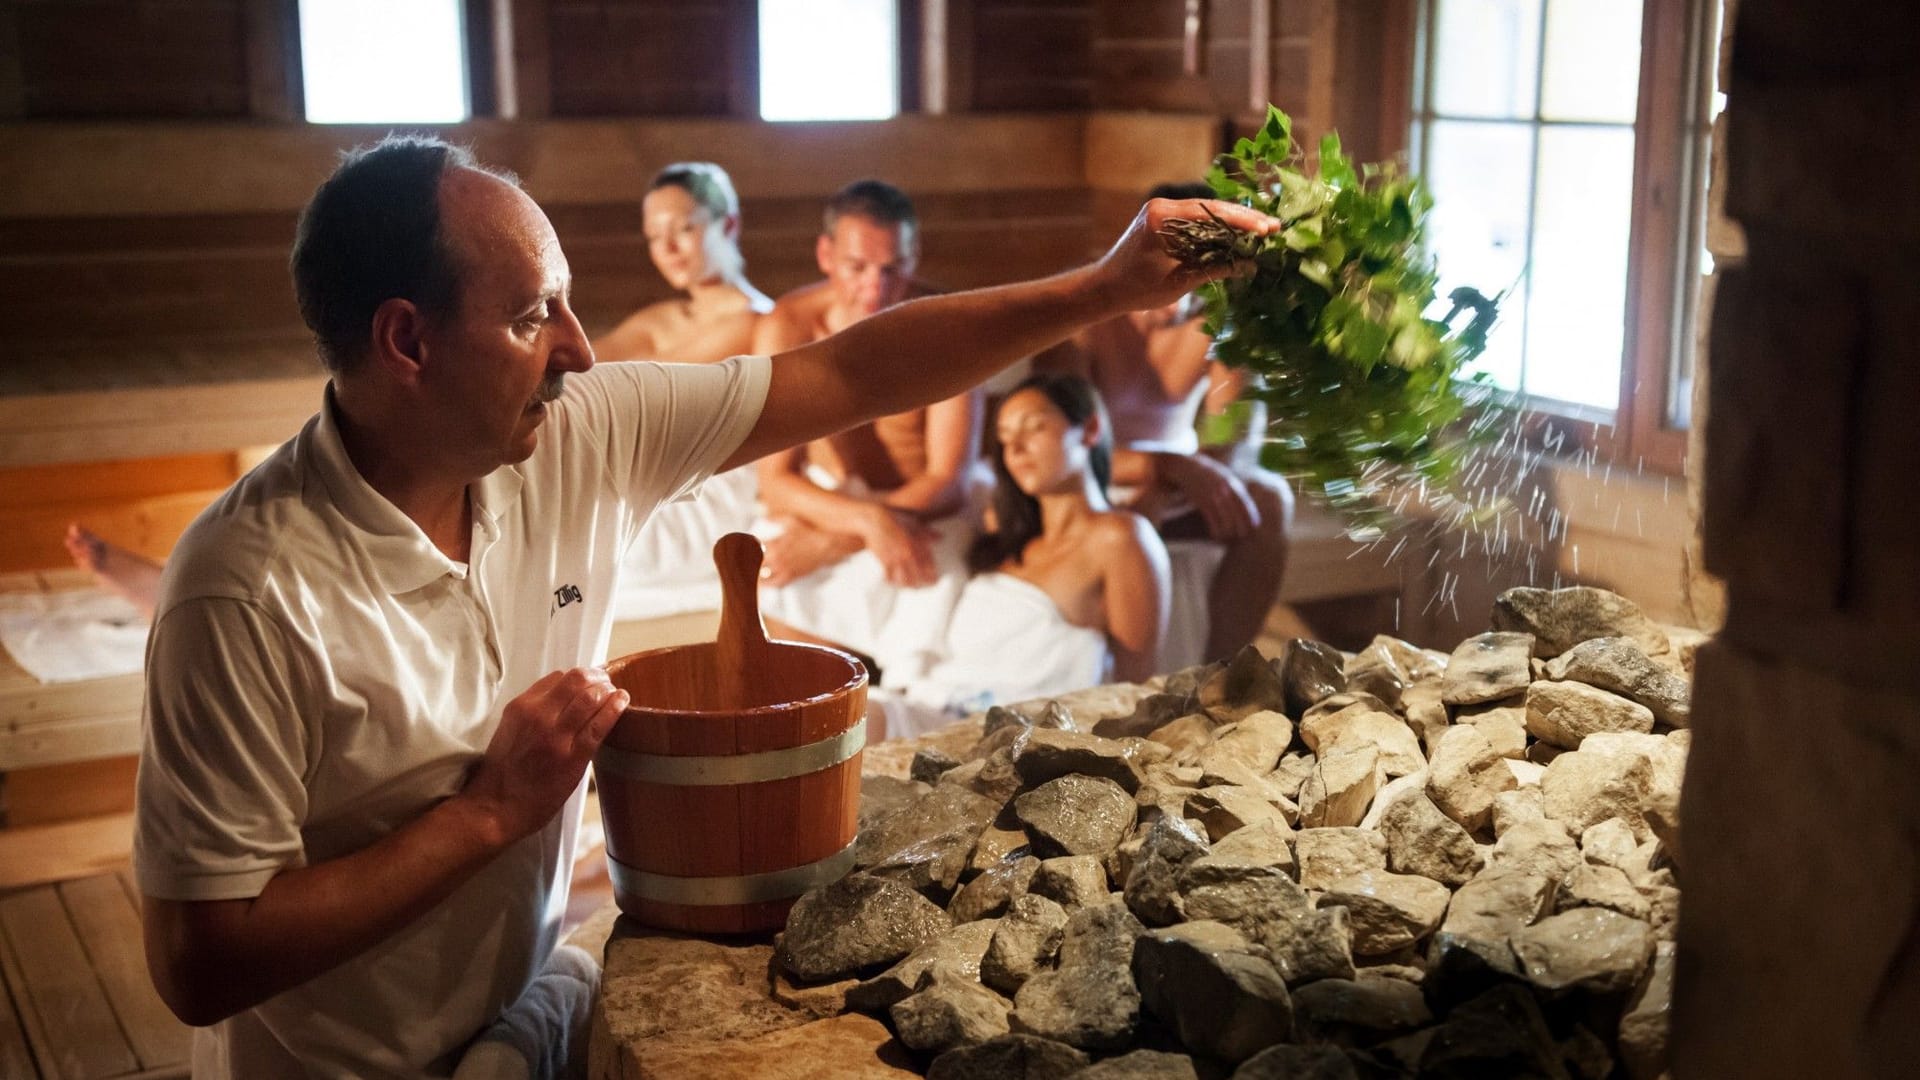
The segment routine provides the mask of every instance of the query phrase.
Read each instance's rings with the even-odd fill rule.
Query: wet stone
[[[1583,861],[1577,845],[1559,822],[1544,817],[1517,822],[1498,838],[1489,856],[1489,869],[1513,870],[1541,876],[1557,882]]]
[[[1433,1017],[1418,986],[1402,980],[1362,974],[1354,980],[1326,979],[1299,987],[1293,995],[1296,1036],[1300,1042],[1326,1042],[1348,1047],[1369,1045],[1432,1023]]]
[[[1224,723],[1238,721],[1261,711],[1285,712],[1286,700],[1283,682],[1273,663],[1252,646],[1243,647],[1226,665],[1199,686],[1196,696],[1201,707],[1215,719]]]
[[[1605,908],[1584,907],[1551,916],[1512,934],[1512,946],[1530,981],[1551,991],[1576,987],[1603,994],[1624,993],[1634,987],[1652,959],[1656,938],[1649,924]]]
[[[1505,943],[1512,933],[1533,923],[1547,912],[1556,877],[1494,866],[1483,872],[1454,893],[1440,929],[1441,933]]]
[[[1326,697],[1346,689],[1344,670],[1345,659],[1338,649],[1324,643],[1307,639],[1293,639],[1288,642],[1279,666],[1285,697],[1284,712],[1298,716]]]
[[[1670,941],[1657,944],[1648,974],[1629,998],[1619,1024],[1618,1041],[1620,1056],[1629,1076],[1636,1080],[1654,1080],[1669,1068],[1668,1046],[1676,948]]]
[[[923,987],[932,977],[935,969],[977,980],[982,958],[998,925],[997,920],[982,920],[959,925],[922,944],[887,970],[854,986],[846,994],[847,1008],[877,1015]]]
[[[1559,883],[1555,901],[1555,909],[1562,912],[1581,907],[1605,908],[1641,921],[1650,920],[1652,907],[1621,870],[1608,866],[1582,865],[1574,869]]]
[[[1161,760],[1170,753],[1164,746],[1142,739],[1112,739],[1079,732],[1035,730],[1013,762],[1024,787],[1032,790],[1060,777],[1072,775],[1103,778],[1117,784],[1130,794],[1140,787],[1143,768],[1152,761]]]
[[[964,979],[935,977],[925,988],[891,1006],[889,1013],[895,1035],[904,1046],[925,1053],[939,1053],[956,1047],[977,1044],[1007,1033],[1010,1002],[976,982]]]
[[[1320,900],[1320,907],[1341,906],[1348,908],[1355,955],[1366,956],[1384,955],[1414,944],[1438,928],[1445,914],[1450,896],[1446,886],[1424,877],[1369,870],[1332,883]]]
[[[1264,821],[1233,832],[1212,845],[1209,851],[1185,864],[1180,870],[1178,889],[1183,892],[1198,886],[1246,879],[1250,877],[1272,875],[1291,876],[1295,865],[1290,843],[1295,833],[1282,821]]]
[[[1029,893],[1046,897],[1053,900],[1069,911],[1091,904],[1106,902],[1110,894],[1106,872],[1102,860],[1094,855],[1059,856],[1042,861],[1029,887]]]
[[[913,780],[931,785],[937,781],[941,775],[958,766],[960,762],[939,749],[928,747],[916,751],[908,769]]]
[[[1016,856],[1005,859],[976,877],[959,890],[948,907],[948,912],[958,924],[1005,913],[1014,902],[1028,892],[1042,860],[1031,856]]]
[[[1085,775],[1066,775],[1048,781],[1015,799],[1014,812],[1033,840],[1036,853],[1046,857],[1087,854],[1104,857],[1112,852],[1134,827],[1136,805],[1131,794],[1111,780]]]
[[[1454,649],[1441,684],[1442,699],[1449,705],[1469,705],[1498,700],[1525,690],[1532,680],[1531,659],[1535,643],[1529,634],[1490,632],[1468,638]]]
[[[1441,812],[1422,791],[1415,791],[1393,802],[1382,815],[1380,830],[1388,845],[1388,867],[1397,873],[1420,875],[1456,888],[1469,880],[1484,866],[1485,859],[1471,836],[1463,827]]]
[[[1310,1045],[1278,1044],[1243,1062],[1232,1075],[1231,1080],[1360,1080],[1352,1061],[1342,1049],[1329,1045]]]
[[[1075,1075],[1074,1080],[1197,1080],[1198,1075],[1192,1058],[1182,1054],[1149,1049],[1139,1049],[1097,1063]]]
[[[979,965],[980,980],[988,987],[1010,995],[1053,959],[1064,936],[1068,915],[1060,905],[1044,897],[1028,894],[1015,902],[1007,915],[1001,919]]]
[[[1026,1034],[1009,1033],[978,1044],[949,1050],[934,1059],[927,1071],[927,1080],[1064,1080],[1084,1068],[1090,1059],[1085,1053],[1063,1043]]]
[[[1580,683],[1543,681],[1532,684],[1527,693],[1527,731],[1541,740],[1566,750],[1579,750],[1584,739],[1596,733],[1631,732],[1651,732],[1654,720],[1653,714],[1645,707],[1618,695]]]
[[[1196,886],[1184,896],[1187,915],[1192,920],[1211,920],[1227,924],[1264,949],[1289,986],[1321,978],[1353,978],[1352,935],[1346,908],[1314,909],[1300,887],[1287,878],[1275,875]]]
[[[1435,1033],[1420,1061],[1419,1076],[1436,1080],[1479,1080],[1486,1077],[1525,1077],[1543,1080],[1566,1080],[1567,1075],[1560,1063],[1559,1049],[1530,991],[1516,984],[1502,984],[1456,1007]]]
[[[1126,904],[1141,921],[1149,925],[1164,925],[1180,921],[1184,913],[1178,884],[1181,868],[1208,852],[1208,841],[1188,821],[1175,817],[1164,817],[1149,829],[1126,877],[1124,892]]]
[[[1224,726],[1215,731],[1212,754],[1236,760],[1258,774],[1268,773],[1274,769],[1293,738],[1294,724],[1284,713],[1264,709],[1251,714],[1229,726]]]
[[[1650,658],[1630,638],[1612,637],[1584,641],[1547,663],[1547,677],[1556,680],[1571,680],[1620,695],[1649,709],[1657,721],[1672,727],[1686,728],[1690,720],[1691,685],[1687,679],[1673,673]]]
[[[825,887],[808,892],[794,904],[778,953],[783,966],[804,982],[822,982],[843,978],[895,963],[926,942],[949,930],[952,924],[949,915],[900,882],[855,873]]]
[[[1383,871],[1388,868],[1388,840],[1378,832],[1349,827],[1305,829],[1294,836],[1295,857],[1299,868],[1299,878],[1302,888],[1323,890],[1337,880],[1367,871]]]
[[[970,874],[985,873],[1006,861],[1030,854],[1031,844],[1025,832],[1004,808],[994,823],[983,829],[977,838],[966,868]]]
[[[858,827],[863,833],[872,825],[931,791],[931,786],[918,780],[902,780],[896,777],[884,775],[868,775],[861,778],[861,799]]]
[[[1177,719],[1196,711],[1191,693],[1154,693],[1143,697],[1128,715],[1109,717],[1094,724],[1092,730],[1094,735],[1110,739],[1130,737],[1143,737]]]
[[[1491,620],[1495,630],[1531,633],[1535,638],[1534,654],[1542,658],[1553,658],[1588,640],[1607,637],[1627,637],[1651,657],[1670,651],[1669,639],[1632,601],[1606,590],[1589,587],[1572,587],[1563,589],[1515,588],[1502,593],[1495,601]]]
[[[1216,723],[1204,713],[1193,713],[1178,718],[1147,733],[1146,738],[1167,747],[1174,755],[1175,760],[1197,760],[1201,752],[1212,745]]]
[[[1053,1039],[1087,1050],[1116,1050],[1130,1043],[1139,1018],[1140,996],[1130,974],[1135,939],[1145,929],[1121,903],[1084,908],[1070,916],[1059,954],[1060,964],[1056,970],[1039,972],[1019,987],[1011,1020],[1012,1029]]]
[[[1391,707],[1398,707],[1404,692],[1413,680],[1392,650],[1377,641],[1363,649],[1345,662],[1343,672],[1348,688],[1372,694]]]
[[[1219,922],[1197,921],[1146,933],[1137,941],[1131,969],[1146,1010],[1174,1030],[1188,1051],[1236,1063],[1285,1038],[1292,1026],[1292,1012],[1287,988],[1277,968],[1239,932]]]
[[[1261,823],[1276,823],[1282,828],[1290,829],[1285,811],[1252,789],[1231,785],[1214,785],[1195,792],[1186,799],[1183,816],[1200,821],[1210,840],[1220,840],[1250,825]]]

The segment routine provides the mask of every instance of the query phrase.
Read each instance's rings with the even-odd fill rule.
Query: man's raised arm
[[[873,315],[824,340],[778,355],[760,421],[724,466],[730,468],[867,421],[954,396],[1015,361],[1055,344],[1082,326],[1119,313],[1170,303],[1203,283],[1235,272],[1227,266],[1206,270],[1181,264],[1167,253],[1158,232],[1168,219],[1214,217],[1241,230],[1264,234],[1278,230],[1280,222],[1243,206],[1215,201],[1154,199],[1145,205],[1113,248],[1096,263],[1041,280],[914,300]]]

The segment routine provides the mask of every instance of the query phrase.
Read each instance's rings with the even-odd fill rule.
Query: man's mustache
[[[549,376],[540,383],[533,398],[533,404],[545,404],[558,399],[564,391],[565,372],[558,372]]]

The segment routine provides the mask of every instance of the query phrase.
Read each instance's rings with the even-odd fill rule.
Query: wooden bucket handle
[[[760,541],[750,533],[734,532],[721,537],[714,547],[714,557],[722,588],[722,606],[717,638],[717,667],[728,698],[745,698],[756,672],[765,670],[771,648],[759,606],[759,576],[764,554]]]

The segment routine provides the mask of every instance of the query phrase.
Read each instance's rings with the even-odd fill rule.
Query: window
[[[306,118],[314,123],[457,123],[469,117],[462,0],[300,0],[299,23]]]
[[[1414,159],[1436,197],[1431,231],[1445,291],[1460,284],[1510,292],[1480,365],[1500,386],[1526,394],[1536,409],[1594,420],[1615,442],[1655,463],[1677,468],[1684,443],[1685,393],[1699,248],[1704,76],[1711,64],[1713,0],[1423,0],[1422,55],[1412,131]]]
[[[759,0],[760,116],[769,121],[869,120],[890,118],[899,112],[899,40],[897,0]]]

